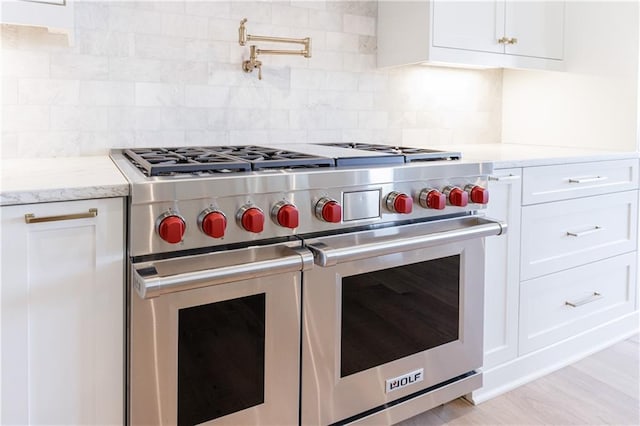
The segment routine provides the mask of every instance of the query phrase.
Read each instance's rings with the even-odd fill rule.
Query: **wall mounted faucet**
[[[265,36],[254,35],[248,34],[245,25],[247,18],[241,19],[239,30],[239,44],[244,47],[248,41],[260,41],[280,43],[290,43],[301,44],[305,47],[301,50],[286,50],[260,49],[255,45],[250,45],[250,59],[243,61],[242,67],[245,72],[251,72],[257,68],[258,70],[258,77],[261,81],[262,75],[262,62],[258,59],[258,55],[299,55],[307,58],[311,58],[311,38],[308,37],[299,39],[293,38]]]

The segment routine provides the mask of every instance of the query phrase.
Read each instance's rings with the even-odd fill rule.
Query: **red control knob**
[[[224,237],[227,221],[225,215],[221,212],[217,211],[213,211],[206,214],[202,219],[200,223],[201,230],[207,235],[213,238],[220,238]]]
[[[293,229],[299,226],[299,211],[294,205],[290,204],[285,204],[277,208],[276,219],[277,222],[280,226]]]
[[[468,196],[467,192],[466,192],[461,189],[457,187],[453,187],[448,190],[448,197],[449,203],[454,206],[465,207],[468,203]]]
[[[487,204],[489,200],[489,193],[487,189],[477,185],[469,185],[464,189],[469,193],[469,197],[471,202],[481,204]]]
[[[335,223],[339,223],[341,220],[341,206],[335,201],[330,201],[323,206],[322,211],[322,217],[326,222]]]
[[[241,220],[242,227],[249,232],[258,233],[262,232],[264,227],[264,214],[258,207],[252,207],[247,209],[242,213]]]
[[[337,223],[341,222],[342,218],[341,213],[341,207],[339,203],[335,200],[327,198],[322,198],[316,205],[316,216],[321,220],[331,223]]]
[[[161,219],[157,227],[157,231],[160,237],[165,241],[169,243],[174,244],[181,242],[183,238],[185,232],[186,226],[184,220],[180,217],[176,215],[170,215]]]
[[[432,209],[441,210],[446,207],[446,196],[438,190],[434,189],[425,189],[420,193],[419,200],[422,207]]]
[[[393,191],[387,197],[386,201],[387,207],[390,211],[402,214],[408,214],[412,212],[413,202],[412,198],[406,194]]]
[[[413,202],[412,198],[405,194],[401,194],[395,198],[394,205],[395,211],[402,214],[408,214],[412,212]]]

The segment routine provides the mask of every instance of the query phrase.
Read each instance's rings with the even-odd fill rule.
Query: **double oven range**
[[[129,291],[128,310],[128,423],[132,425],[252,425],[392,424],[481,387],[484,270],[484,237],[504,233],[507,225],[485,218],[482,213],[488,201],[487,182],[490,165],[461,161],[458,153],[362,144],[298,144],[292,145],[165,148],[113,150],[112,158],[131,183],[128,216]]]

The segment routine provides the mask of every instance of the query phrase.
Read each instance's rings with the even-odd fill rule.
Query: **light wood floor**
[[[638,335],[535,381],[476,406],[463,399],[458,399],[402,422],[397,426],[453,425],[640,425],[640,341]]]

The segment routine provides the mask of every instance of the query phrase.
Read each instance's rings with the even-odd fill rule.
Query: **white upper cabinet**
[[[73,40],[74,26],[74,5],[73,0],[40,0],[36,1],[28,0],[1,0],[0,5],[1,9],[0,18],[1,23],[6,24],[24,25],[29,26],[45,27],[52,32],[58,32],[67,34],[70,44]]]
[[[378,27],[378,67],[417,63],[450,64],[477,66],[563,70],[564,44],[564,1],[542,1],[488,0],[463,2],[442,0],[401,2],[383,0],[379,2]]]
[[[504,37],[510,40],[516,39],[516,43],[505,43],[505,53],[507,54],[560,60],[564,59],[564,2],[558,1],[506,1],[505,6]]]
[[[504,35],[504,22],[505,12],[504,1],[480,1],[464,2],[444,1],[433,1],[433,47],[462,49],[476,51],[499,53],[504,53],[504,45],[496,41]]]

